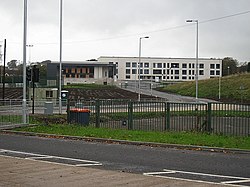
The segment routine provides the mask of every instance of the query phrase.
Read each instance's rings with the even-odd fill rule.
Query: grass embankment
[[[175,132],[148,132],[140,131],[122,130],[101,128],[85,127],[77,125],[38,125],[40,126],[25,127],[19,128],[15,130],[21,131],[25,131],[39,133],[44,133],[60,135],[65,135],[87,137],[106,138],[111,139],[126,140],[133,141],[152,142],[174,144],[192,145],[205,146],[216,147],[229,148],[250,149],[250,137],[237,137],[227,136],[213,135],[201,133],[189,132],[183,132],[179,133]]]
[[[223,77],[221,79],[221,100],[224,101],[241,102],[241,101],[245,102],[250,103],[250,73],[246,73],[248,74],[237,74],[229,76]],[[199,80],[198,92],[198,96],[202,98],[208,98],[218,100],[219,96],[219,78],[214,78],[210,79],[204,80]],[[195,81],[190,81],[192,82],[186,82],[170,85],[165,86],[162,88],[160,88],[160,92],[161,91],[176,93],[182,95],[191,96],[195,97]]]

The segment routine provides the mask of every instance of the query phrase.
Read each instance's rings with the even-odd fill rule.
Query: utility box
[[[89,109],[84,109],[76,108],[72,108],[74,109],[70,109],[68,117],[69,117],[68,122],[70,123],[74,123],[83,125],[87,126],[89,125],[90,111]]]
[[[53,114],[53,102],[45,102],[44,107],[45,107],[44,110],[44,114],[48,114],[49,115]]]

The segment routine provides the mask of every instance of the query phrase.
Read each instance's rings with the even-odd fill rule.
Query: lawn
[[[203,133],[189,132],[151,132],[139,131],[125,130],[113,129],[101,128],[85,127],[77,125],[53,125],[42,125],[26,127],[18,128],[14,130],[21,131],[40,133],[44,133],[60,135],[64,135],[86,137],[90,137],[103,138],[123,140],[133,141],[150,142],[173,144],[205,146],[227,148],[250,149],[250,137],[244,137],[226,136],[210,134]]]

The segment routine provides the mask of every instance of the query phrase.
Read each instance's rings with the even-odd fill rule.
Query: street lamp
[[[58,96],[59,102],[59,114],[62,114],[62,100],[61,95],[62,87],[61,83],[62,85],[62,15],[63,7],[62,9],[63,4],[63,0],[60,0],[60,37],[59,41],[60,39],[59,52],[59,92]]]
[[[198,20],[186,20],[187,23],[194,23],[192,22],[196,23],[196,70],[195,68],[196,72],[195,70],[196,73],[195,73],[196,89],[196,101],[198,101]]]
[[[141,61],[141,41],[142,39],[146,39],[150,37],[148,36],[144,36],[146,37],[140,37],[139,40],[139,60],[138,65],[139,69],[138,76],[139,74],[138,88],[138,101],[140,101],[140,69],[141,65],[140,67]]]

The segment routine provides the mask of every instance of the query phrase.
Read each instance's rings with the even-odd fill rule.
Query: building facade
[[[113,80],[115,68],[115,65],[103,62],[104,63],[100,63],[96,61],[87,61],[79,62],[73,61],[71,62],[62,62],[62,77],[63,85],[74,83],[89,83],[106,84],[111,83]],[[52,62],[47,64],[47,85],[50,86],[54,86],[59,79],[59,62]]]
[[[196,70],[196,58],[167,58],[145,57],[141,57],[139,66],[139,57],[116,57],[102,56],[98,58],[98,63],[106,63],[115,65],[115,72],[117,80],[138,80],[140,74],[140,79],[143,80],[166,81],[174,81],[172,82],[181,81],[188,81],[195,80]],[[222,75],[222,59],[206,58],[199,58],[198,63],[198,79],[200,80],[223,76]]]

